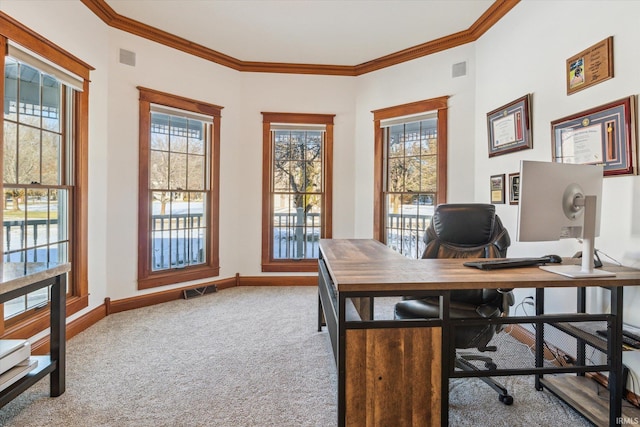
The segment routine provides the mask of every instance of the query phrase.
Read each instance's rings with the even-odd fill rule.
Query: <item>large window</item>
[[[446,202],[446,107],[447,97],[373,111],[376,140],[376,187],[381,190],[375,195],[376,212],[374,236],[388,246],[410,258],[419,258],[424,250],[423,238],[424,232],[429,224],[436,204]]]
[[[139,87],[140,93],[140,147],[139,274],[139,288],[145,288],[218,275],[218,190],[220,107]]]
[[[333,115],[282,113],[263,113],[263,154],[264,158],[263,189],[263,226],[262,271],[317,271],[317,262],[320,238],[331,237],[331,183],[333,132]]]
[[[5,54],[2,58],[4,77],[0,91],[3,95],[2,133],[3,225],[3,263],[70,263],[71,267],[67,282],[67,314],[72,314],[87,306],[88,289],[87,280],[87,226],[86,189],[87,178],[88,80],[90,67],[6,16],[0,12],[0,47]],[[1,306],[2,316],[0,331],[6,337],[25,337],[48,327],[47,307],[50,301],[50,289],[45,288],[7,302]]]

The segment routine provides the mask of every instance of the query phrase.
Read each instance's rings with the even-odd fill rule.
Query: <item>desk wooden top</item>
[[[339,292],[415,290],[448,290],[491,288],[524,288],[602,286],[640,286],[640,270],[621,266],[606,265],[606,270],[616,273],[616,277],[575,279],[544,271],[535,266],[486,271],[461,265],[470,259],[409,259],[390,249],[380,242],[370,239],[321,239],[320,249],[327,268]],[[566,258],[562,261],[566,264],[581,262],[577,259]]]

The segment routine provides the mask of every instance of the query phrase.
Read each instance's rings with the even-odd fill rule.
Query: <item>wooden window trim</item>
[[[138,245],[139,249],[138,264],[138,289],[143,289],[217,276],[219,275],[219,180],[220,158],[220,129],[221,111],[223,107],[153,90],[139,86],[140,99],[139,108],[139,186],[138,209]],[[156,272],[152,272],[150,264],[151,257],[150,226],[150,207],[148,199],[149,189],[149,172],[151,104],[155,104],[203,114],[213,117],[213,126],[210,145],[211,155],[210,161],[208,217],[209,221],[207,229],[207,261],[203,264],[177,269]]]
[[[263,272],[317,272],[317,260],[312,259],[296,260],[276,260],[272,258],[272,238],[271,215],[272,210],[271,183],[272,174],[271,123],[296,124],[326,125],[324,155],[323,159],[324,171],[324,193],[322,211],[322,238],[332,238],[332,203],[333,151],[333,122],[335,115],[331,114],[291,113],[263,112],[263,168],[262,191],[262,231],[261,264]]]
[[[69,237],[73,250],[70,255],[71,269],[69,273],[69,282],[71,286],[71,296],[67,298],[66,315],[68,317],[88,307],[88,145],[89,123],[88,119],[89,101],[89,75],[94,68],[7,15],[0,11],[0,35],[1,65],[3,70],[8,41],[12,41],[64,68],[83,79],[83,92],[75,92],[75,136],[74,153],[75,163],[73,172],[74,178],[74,190],[70,208],[70,215],[73,223]],[[0,332],[2,338],[21,338],[30,337],[46,329],[49,325],[48,307],[5,329],[4,321],[0,323]],[[0,86],[0,97],[4,98],[4,78]],[[4,128],[3,113],[0,117],[0,128]],[[4,145],[2,132],[0,132],[0,148]]]
[[[418,114],[437,110],[438,124],[438,153],[437,158],[438,178],[436,204],[445,203],[447,187],[447,122],[448,96],[435,98],[391,107],[372,111],[374,118],[374,201],[373,238],[384,243],[385,228],[384,183],[385,168],[384,149],[384,130],[381,126],[381,121],[387,119]]]

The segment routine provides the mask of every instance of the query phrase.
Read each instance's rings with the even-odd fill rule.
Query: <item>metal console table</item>
[[[70,263],[53,265],[45,263],[30,263],[5,263],[1,265],[0,294],[0,304],[45,287],[51,286],[50,324],[50,356],[32,356],[38,358],[38,366],[24,377],[0,392],[0,407],[2,407],[47,375],[50,375],[50,397],[58,397],[65,392],[65,344],[66,336],[65,332],[66,324],[66,274],[70,269]]]

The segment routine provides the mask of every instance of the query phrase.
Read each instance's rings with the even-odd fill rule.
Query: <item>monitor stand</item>
[[[581,265],[552,265],[539,266],[542,270],[572,278],[587,278],[612,277],[616,275],[615,273],[598,269],[594,269],[594,248],[596,215],[596,196],[587,196],[580,200],[584,200],[584,212],[582,260]],[[578,200],[575,200],[576,204],[578,204]]]

